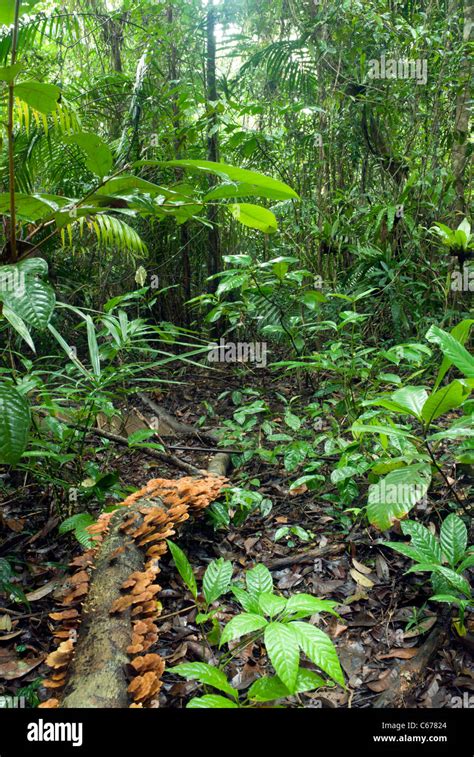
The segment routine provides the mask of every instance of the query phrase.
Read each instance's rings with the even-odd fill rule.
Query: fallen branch
[[[218,476],[225,476],[230,465],[231,459],[227,451],[218,451],[211,459],[208,465],[208,472]],[[163,444],[160,434],[154,430],[147,418],[136,408],[136,411],[141,420],[153,431]],[[193,431],[192,427],[188,427]],[[177,424],[181,426],[183,424]]]
[[[336,544],[314,549],[301,553],[287,555],[287,556],[267,561],[265,564],[270,570],[286,567],[287,565],[310,563],[316,558],[339,554],[345,551],[345,544]]]
[[[143,452],[149,456],[172,465],[183,470],[192,475],[202,475],[202,471],[195,466],[182,460],[176,456],[170,453],[161,452],[157,450],[145,447],[140,447]],[[96,436],[107,439],[114,442],[128,447],[131,449],[129,444],[126,438],[116,434],[95,428],[88,429],[84,427],[83,429]]]
[[[185,436],[192,436],[201,439],[206,439],[215,444],[218,440],[218,436],[216,432],[209,431],[205,431],[179,421],[172,415],[144,393],[139,392],[138,396],[144,404],[145,404],[152,410],[159,420],[161,420],[174,431],[176,435]]]

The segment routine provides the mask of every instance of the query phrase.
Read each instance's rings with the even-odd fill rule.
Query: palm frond
[[[128,224],[117,217],[104,213],[98,213],[94,215],[85,216],[74,220],[61,229],[61,239],[64,247],[73,244],[73,232],[77,230],[82,238],[86,230],[94,235],[99,246],[105,248],[113,248],[119,251],[127,253],[134,257],[148,253],[144,242],[137,232]]]
[[[317,77],[315,73],[315,63],[306,45],[306,37],[295,40],[283,40],[272,43],[256,53],[240,68],[239,77],[243,77],[251,73],[257,68],[265,68],[269,81],[281,87],[309,96],[315,92],[317,84]]]

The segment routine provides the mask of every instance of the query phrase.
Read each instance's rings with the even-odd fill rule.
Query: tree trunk
[[[182,262],[182,281],[184,300],[186,302],[191,299],[191,266],[189,254],[189,231],[187,223],[180,225],[181,264]],[[172,98],[173,127],[174,133],[174,150],[176,160],[181,158],[183,141],[179,134],[181,126],[180,112],[178,102],[178,94],[176,90]],[[174,83],[173,88],[176,89],[176,83],[179,77],[177,59],[177,50],[176,45],[172,42],[170,47],[169,64],[169,80]],[[171,31],[174,21],[173,8],[170,6],[167,12],[167,22]],[[189,313],[183,305],[183,310],[184,322],[189,326]],[[183,172],[178,170],[177,174],[179,178],[183,178]]]
[[[472,39],[472,31],[474,20],[474,0],[465,0],[464,8],[463,40],[465,47],[464,54],[459,73],[459,80],[456,104],[453,147],[452,152],[452,169],[454,177],[454,185],[456,196],[454,208],[458,223],[464,218],[467,210],[466,191],[466,175],[470,158],[468,151],[470,84],[472,67],[469,56],[468,44]],[[453,3],[450,10],[460,15],[461,3]]]
[[[216,108],[218,98],[216,76],[215,11],[211,8],[207,14],[207,103],[209,116],[208,121],[208,160],[218,162],[219,158],[218,122]],[[209,246],[208,255],[208,276],[212,276],[220,271],[221,265],[221,256],[220,239],[218,223],[218,212],[217,205],[209,204],[207,217],[211,225],[208,237]],[[208,284],[208,292],[214,292],[218,285],[214,278]],[[216,178],[212,177],[210,181],[211,187],[217,182]]]

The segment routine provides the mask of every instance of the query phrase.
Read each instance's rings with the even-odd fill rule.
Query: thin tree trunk
[[[189,231],[187,223],[181,225],[180,230],[180,234],[183,294],[185,302],[191,299],[191,266],[189,254]],[[178,101],[178,94],[176,91],[172,98],[172,104],[174,139],[174,144],[175,158],[180,160],[182,151],[182,145],[183,141],[180,136],[181,122]],[[177,48],[173,41],[170,48],[169,65],[169,77],[171,82],[174,82],[173,88],[176,90],[176,83],[179,77],[177,59]],[[170,6],[167,12],[167,22],[171,31],[174,21],[173,8]],[[183,306],[183,314],[185,323],[189,326],[189,313]],[[184,172],[178,171],[178,175],[181,179]]]
[[[465,0],[464,7],[463,41],[465,46],[465,50],[459,73],[459,86],[457,94],[452,155],[452,167],[454,178],[454,186],[456,195],[455,204],[455,213],[459,222],[465,217],[467,209],[466,190],[466,176],[470,159],[468,153],[469,117],[470,84],[472,67],[469,56],[468,43],[472,40],[473,34],[472,30],[474,21],[474,0]],[[450,9],[457,15],[461,11],[462,3],[453,2]]]
[[[217,127],[218,123],[216,109],[216,104],[218,99],[216,75],[216,66],[215,13],[214,9],[210,8],[207,14],[207,102],[209,115],[208,122],[208,160],[213,161],[219,161],[219,143]],[[218,210],[216,204],[210,204],[208,208],[208,219],[211,225],[208,237],[209,246],[208,255],[208,277],[218,273],[221,267],[221,251],[218,221]],[[208,292],[214,292],[217,287],[217,282],[214,278],[208,284]],[[211,186],[216,183],[216,178],[211,177]]]

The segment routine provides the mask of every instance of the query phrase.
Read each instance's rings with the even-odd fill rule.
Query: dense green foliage
[[[0,467],[48,489],[62,523],[60,533],[73,533],[85,548],[92,544],[86,527],[125,493],[116,476],[94,459],[109,443],[90,440],[99,414],[111,420],[144,388],[169,388],[191,368],[212,371],[211,344],[215,362],[236,364],[241,390],[222,390],[233,411],[219,422],[221,447],[233,449],[234,484],[209,512],[215,530],[238,526],[253,512],[268,514],[273,503],[260,492],[256,471],[270,465],[287,477],[289,494],[307,493],[324,504],[336,530],[346,534],[358,523],[379,535],[401,525],[411,544],[391,539],[384,544],[417,562],[410,570],[431,574],[434,601],[451,604],[458,633],[466,633],[466,614],[473,610],[469,572],[474,563],[467,533],[474,452],[474,359],[471,348],[474,239],[470,223],[472,152],[469,118],[473,8],[470,0],[304,0],[222,0],[209,5],[196,0],[2,0],[0,14],[0,217]],[[169,543],[174,559],[218,645],[258,632],[277,676],[256,681],[243,703],[223,673],[198,663],[178,665],[175,672],[221,691],[191,700],[190,707],[241,706],[280,699],[327,684],[320,675],[299,666],[301,652],[338,685],[345,682],[330,637],[302,619],[320,611],[334,613],[334,603],[304,594],[281,598],[270,584],[253,592],[249,570],[246,589],[231,583],[232,564],[212,562],[204,576],[204,600],[199,599],[193,571],[179,547]],[[214,569],[243,608],[222,630],[211,605],[224,593],[206,586]],[[165,450],[151,429],[129,434],[129,448]],[[0,584],[24,602],[8,561],[3,561]],[[312,536],[296,522],[281,529],[277,537],[305,541]],[[428,501],[440,525],[440,542],[422,522]],[[254,380],[259,369],[273,377],[272,392]]]

